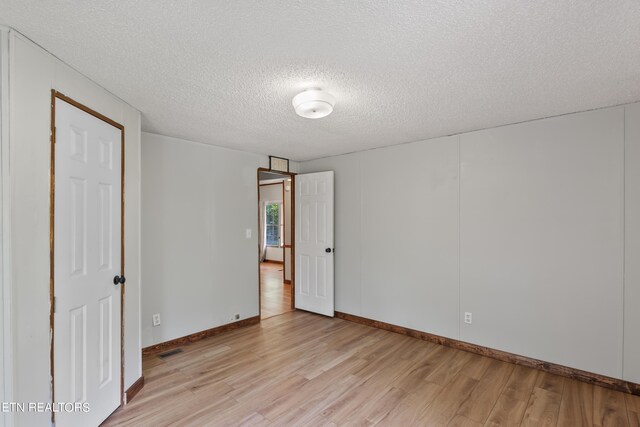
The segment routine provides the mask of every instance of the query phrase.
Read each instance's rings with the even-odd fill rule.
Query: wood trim
[[[49,287],[50,293],[50,361],[51,383],[51,391],[52,403],[55,403],[55,392],[54,381],[55,377],[54,366],[54,346],[55,342],[54,325],[54,297],[55,293],[54,280],[55,266],[54,262],[55,256],[54,246],[55,238],[54,232],[55,228],[55,144],[56,138],[55,115],[55,106],[56,92],[52,89],[51,96],[50,152],[50,213],[49,217],[50,221],[50,275]],[[55,424],[55,414],[52,410],[51,417],[51,423]]]
[[[54,351],[55,337],[54,306],[55,284],[54,276],[55,272],[55,255],[54,251],[55,235],[54,231],[55,227],[55,145],[56,141],[55,112],[55,101],[59,99],[115,127],[121,131],[121,270],[120,274],[124,277],[125,244],[125,225],[124,221],[125,209],[125,126],[57,91],[52,88],[51,97],[50,158],[51,158],[50,169],[50,257],[50,354],[51,388],[52,402],[55,402],[54,387],[55,378],[54,371]],[[121,308],[120,312],[121,324],[121,344],[120,348],[121,358],[120,381],[120,404],[123,405],[125,400],[124,381],[124,299],[125,285],[121,284],[120,289]],[[55,413],[52,411],[51,420],[55,422]]]
[[[52,88],[52,93],[54,97],[60,99],[89,114],[119,129],[124,131],[125,127],[121,124],[98,112],[90,108],[59,92]]]
[[[295,311],[295,272],[296,268],[295,257],[295,205],[296,207],[295,200],[296,194],[295,190],[296,186],[296,174],[291,174],[291,210],[290,214],[291,220],[291,234],[290,243],[291,253],[290,257],[291,261],[291,285],[290,289],[291,297],[291,309]]]
[[[289,190],[291,193],[291,245],[288,245],[291,249],[291,309],[296,310],[296,293],[295,289],[296,277],[296,173],[291,174],[291,189]],[[282,254],[283,260],[285,254]]]
[[[125,394],[126,404],[130,403],[133,398],[140,392],[144,386],[144,376],[142,376],[136,380],[126,391]]]
[[[282,247],[291,247],[291,309],[295,309],[295,183],[296,173],[279,171],[261,167],[257,169],[256,179],[258,194],[257,193],[258,204],[258,234],[261,226],[260,221],[260,172],[270,172],[291,177],[291,246],[286,245]],[[260,265],[261,249],[258,243],[258,282],[259,312],[259,317],[261,317],[261,285]],[[283,267],[283,280],[285,271]],[[282,182],[283,188],[284,190],[284,182]]]
[[[282,272],[283,283],[284,285],[284,280],[286,276],[286,271],[287,267],[286,262],[286,256],[285,252],[284,245],[286,241],[286,234],[287,236],[286,229],[287,225],[286,220],[286,211],[287,207],[285,195],[285,180],[281,181],[282,205],[282,217],[283,215],[282,221],[283,225],[282,230],[282,242],[281,240],[282,246],[281,245],[282,253],[282,263],[283,267]]]
[[[143,348],[142,353],[143,356],[153,355],[162,352],[178,347],[186,345],[217,335],[244,327],[254,325],[260,322],[260,315],[223,325],[171,340]]]
[[[291,248],[292,246],[293,245],[288,245],[286,244],[281,247],[286,248]]]
[[[125,133],[124,126],[122,126],[121,131],[121,273],[120,275],[126,279],[125,272]],[[121,331],[121,381],[120,385],[121,401],[121,407],[125,402],[124,377],[124,362],[125,358],[124,351],[124,342],[125,338],[124,331],[124,319],[125,301],[126,283],[120,283],[120,291],[121,307],[120,311]]]
[[[286,284],[291,284],[291,280],[289,279],[283,279],[283,283]]]
[[[282,214],[283,215],[282,222],[282,229],[283,233],[281,237],[282,244],[286,239],[286,209],[284,183],[284,178],[282,182],[267,184],[259,184],[260,187],[264,186],[275,185],[280,185],[282,194],[281,198]],[[266,258],[265,261],[283,264],[283,279],[284,277],[286,268],[286,264],[284,260],[284,246],[271,246],[267,245],[267,247],[272,247],[280,249],[283,249],[283,261],[267,260]],[[260,197],[260,193],[258,198],[259,202],[259,215],[261,214]],[[260,232],[260,227],[257,231]],[[259,224],[259,228],[260,226],[263,224]]]
[[[258,251],[258,272],[257,270],[258,278],[258,315],[261,319],[261,306],[262,294],[261,290],[262,288],[261,279],[260,264],[262,260],[262,248],[260,244],[261,237],[260,236],[262,227],[261,220],[261,202],[260,179],[260,168],[258,168],[256,176],[257,192],[257,208],[258,212],[257,221],[258,229],[257,227],[258,239],[258,243],[257,247]]]
[[[276,264],[280,264],[284,265],[284,261],[273,260],[265,259],[264,262],[274,263]]]
[[[388,331],[404,335],[480,355],[506,362],[524,366],[572,379],[635,395],[640,395],[640,384],[635,383],[577,369],[568,367],[491,348],[412,329],[341,312],[335,311],[335,317],[345,320]]]

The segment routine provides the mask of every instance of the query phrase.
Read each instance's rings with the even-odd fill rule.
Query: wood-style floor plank
[[[573,380],[566,380],[559,414],[558,425],[565,426],[593,426],[593,387],[586,383]]]
[[[636,396],[628,394],[624,396],[625,398],[626,407],[628,412],[629,424],[632,427],[640,427],[640,396]]]
[[[497,427],[498,426],[519,426],[527,408],[527,402],[513,398],[503,393],[498,399],[490,414],[485,426]]]
[[[130,403],[117,411],[105,422],[104,426],[340,426],[344,425],[391,426],[640,426],[640,398],[600,387],[358,324],[299,311],[294,311],[265,319],[259,324],[232,331],[184,346],[182,352],[163,359],[155,355],[145,355],[143,361],[144,387]]]
[[[528,402],[534,386],[536,382],[539,372],[531,368],[520,366],[516,366],[511,377],[506,386],[504,393],[505,395],[517,400]]]
[[[442,384],[444,388],[441,392],[420,416],[419,423],[424,425],[435,426],[446,426],[455,416],[460,407],[469,397],[479,381],[461,374],[451,379],[450,383]]]
[[[461,406],[458,411],[458,414],[466,418],[474,421],[482,425],[486,422],[500,395],[512,373],[514,366],[507,363],[495,360],[490,360],[490,364],[467,400]]]
[[[418,425],[418,421],[426,407],[430,405],[433,401],[441,392],[443,387],[435,383],[423,382],[421,387],[416,387],[413,392],[407,394],[376,426],[409,426]]]
[[[600,427],[609,426],[619,426],[624,427],[629,425],[629,416],[626,409],[625,394],[620,392],[603,388],[604,387],[594,386],[593,413],[593,424]]]
[[[448,425],[448,427],[480,427],[484,425],[482,424],[472,420],[461,415],[456,415],[451,421]]]
[[[283,264],[265,261],[259,264],[260,270],[261,302],[261,318],[264,319],[279,315],[291,311],[291,283],[284,283],[284,279]]]
[[[523,426],[557,426],[558,417],[562,395],[556,392],[537,387],[535,387],[530,397],[529,403],[521,424]]]

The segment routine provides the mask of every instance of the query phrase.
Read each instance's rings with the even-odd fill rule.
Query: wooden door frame
[[[282,198],[281,204],[282,208],[283,222],[283,227],[282,246],[280,247],[283,251],[283,258],[282,262],[283,266],[283,272],[286,268],[286,260],[284,255],[286,247],[285,243],[286,235],[287,235],[286,231],[285,200],[284,180],[281,182],[263,184],[259,184],[259,191],[260,187],[271,186],[276,185],[281,186]],[[271,260],[270,262],[279,263],[279,261],[275,261]],[[259,198],[259,203],[261,203],[260,196]],[[284,280],[284,272],[283,274],[283,282]]]
[[[291,284],[290,288],[291,296],[291,309],[295,311],[295,179],[296,173],[286,172],[261,167],[257,169],[256,180],[257,186],[258,230],[260,234],[261,226],[260,220],[261,214],[260,187],[260,172],[266,172],[283,175],[291,177],[291,210],[290,214],[291,220]],[[261,293],[262,287],[260,269],[260,259],[261,255],[260,238],[258,238],[258,283],[259,311],[258,316],[262,321],[261,314]],[[285,280],[286,270],[286,245],[283,241],[283,285]],[[284,205],[284,181],[283,184],[283,207]],[[286,234],[286,223],[284,223],[284,228]]]
[[[121,261],[120,275],[125,276],[125,249],[124,245],[125,231],[125,224],[124,220],[125,212],[125,126],[80,103],[52,88],[51,93],[51,108],[50,157],[51,161],[50,166],[50,332],[50,359],[51,389],[52,403],[55,403],[54,351],[55,334],[54,323],[54,306],[55,284],[54,278],[55,268],[54,262],[55,258],[54,248],[55,236],[55,158],[56,121],[55,108],[57,98],[97,118],[121,131]],[[124,405],[124,306],[125,284],[121,284],[120,288],[121,300],[120,318],[121,324],[120,333],[121,337],[120,342],[121,365],[120,374],[120,406]],[[51,418],[53,423],[55,414],[53,411]]]

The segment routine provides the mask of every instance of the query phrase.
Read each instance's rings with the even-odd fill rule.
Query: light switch
[[[252,230],[250,229],[246,229],[246,239],[251,239],[252,235]]]

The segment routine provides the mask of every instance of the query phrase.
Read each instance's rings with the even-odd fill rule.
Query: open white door
[[[334,185],[334,171],[296,175],[295,180],[295,308],[334,317]]]
[[[56,426],[97,426],[120,406],[121,354],[121,283],[114,284],[116,276],[121,274],[121,130],[56,97],[55,112],[55,128],[54,272],[55,301],[54,324],[54,402],[88,403],[90,412],[58,412],[55,416]]]

